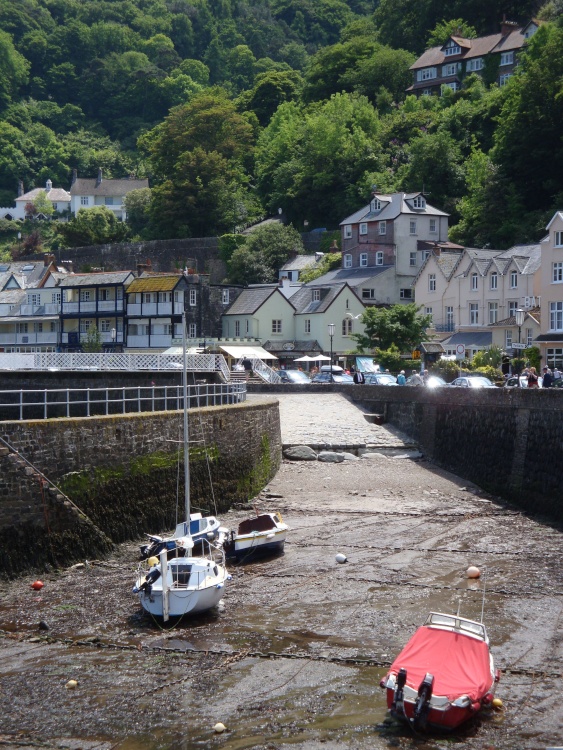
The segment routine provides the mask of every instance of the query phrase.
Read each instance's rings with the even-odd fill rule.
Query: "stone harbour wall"
[[[373,386],[349,386],[346,391],[354,401],[360,402],[372,412],[381,413],[385,421],[407,433],[417,441],[425,455],[439,465],[518,505],[528,511],[546,515],[559,522],[563,521],[563,393],[557,389],[549,390],[487,389],[473,390],[441,388],[434,389]]]
[[[184,516],[182,438],[182,411],[171,411],[116,416],[0,423],[0,436],[60,488],[77,508],[45,489],[28,465],[19,465],[13,451],[0,450],[0,546],[4,552],[0,559],[0,568],[8,575],[100,556],[108,552],[113,543],[139,538],[145,532],[157,533],[170,530]],[[276,400],[190,410],[190,479],[192,512],[223,513],[235,502],[245,501],[252,497],[275,475],[281,461],[281,438],[278,404]]]

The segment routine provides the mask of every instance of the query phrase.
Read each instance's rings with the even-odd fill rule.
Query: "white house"
[[[71,194],[62,188],[53,188],[52,181],[48,179],[44,188],[35,188],[30,191],[24,193],[22,183],[20,183],[20,190],[19,194],[15,200],[15,207],[11,208],[4,207],[0,208],[0,218],[23,221],[29,215],[26,211],[26,206],[33,203],[41,193],[45,193],[48,200],[52,203],[54,211],[60,214],[70,211],[71,205]]]
[[[126,221],[126,211],[124,205],[124,197],[131,191],[148,187],[148,179],[136,179],[132,178],[120,179],[103,179],[101,167],[96,178],[78,178],[76,170],[74,170],[70,192],[71,199],[71,213],[76,216],[80,209],[84,209],[104,206],[113,212],[118,220]]]

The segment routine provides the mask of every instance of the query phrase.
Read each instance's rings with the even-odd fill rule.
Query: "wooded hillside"
[[[502,247],[538,238],[554,210],[563,208],[563,15],[561,0],[536,1],[386,0],[42,0],[0,0],[0,206],[12,206],[20,179],[27,189],[44,186],[49,177],[57,187],[69,188],[73,168],[83,177],[94,177],[101,166],[105,177],[149,176],[152,191],[131,196],[129,235],[145,238],[216,235],[231,232],[281,208],[297,229],[334,226],[368,200],[374,184],[382,191],[425,189],[429,202],[451,213],[452,239],[470,245]],[[489,87],[476,75],[467,75],[460,92],[438,97],[404,97],[412,78],[409,66],[428,45],[441,44],[455,29],[473,37],[497,32],[503,16],[524,24],[534,16],[544,21],[520,59],[519,71],[503,88]]]

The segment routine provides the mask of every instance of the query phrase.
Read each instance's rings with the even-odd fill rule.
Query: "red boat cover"
[[[435,676],[433,694],[437,696],[446,696],[451,702],[462,695],[467,695],[474,702],[484,696],[491,686],[492,680],[488,647],[486,643],[463,634],[423,626],[418,629],[392,664],[390,672],[396,674],[402,668],[407,669],[407,685],[417,691],[427,672]]]

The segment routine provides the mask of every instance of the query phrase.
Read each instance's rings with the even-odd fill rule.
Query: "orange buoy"
[[[38,580],[31,584],[31,588],[37,591],[41,590],[43,588],[44,584],[39,580]]]

